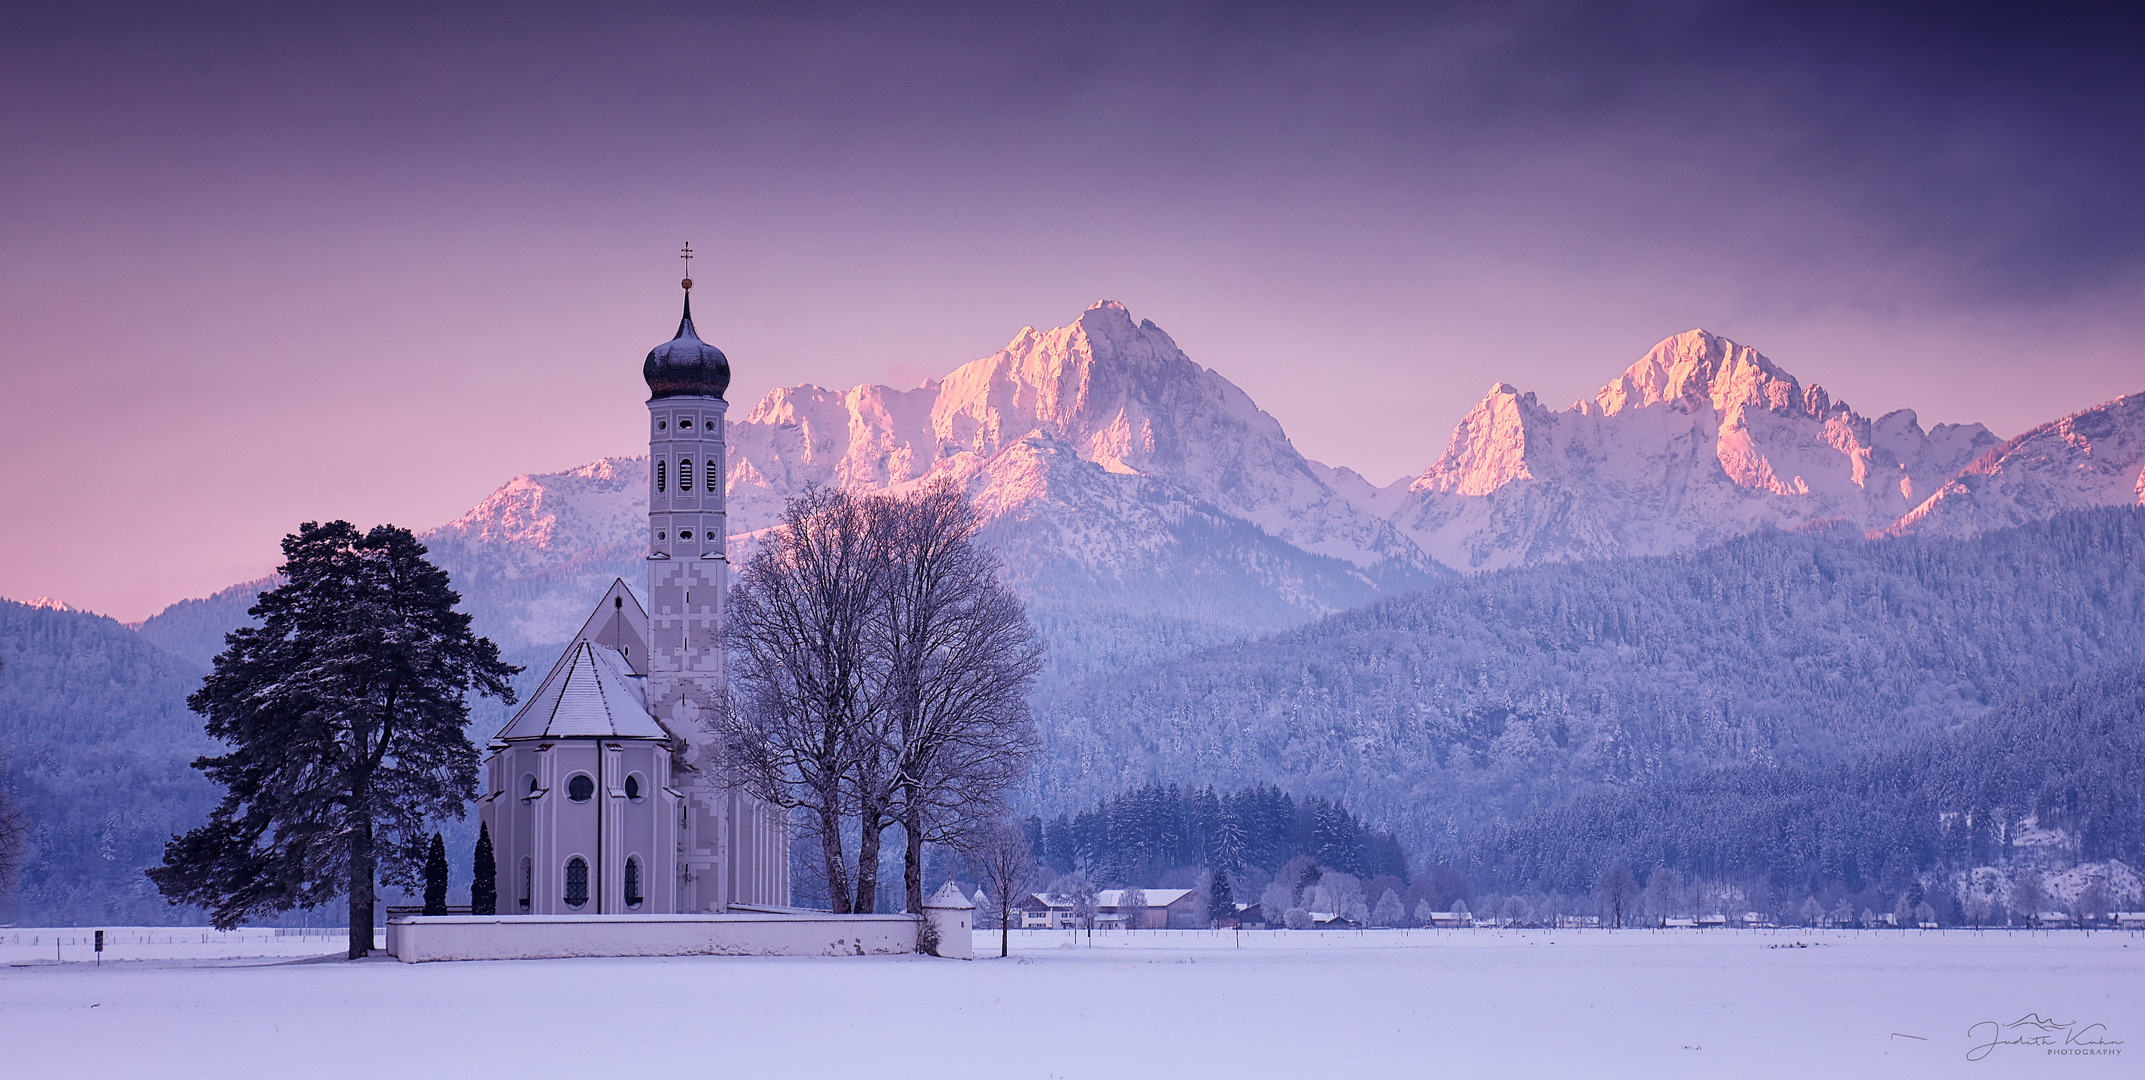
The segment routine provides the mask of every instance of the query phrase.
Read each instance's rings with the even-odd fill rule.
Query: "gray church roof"
[[[634,675],[626,659],[610,647],[579,640],[570,649],[497,737],[503,739],[582,737],[669,738],[669,733],[650,715],[646,703],[644,680]]]

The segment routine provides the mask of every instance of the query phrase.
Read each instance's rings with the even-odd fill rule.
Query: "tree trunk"
[[[831,810],[819,810],[821,844],[830,909],[837,914],[851,914],[851,898],[844,857],[839,815]]]
[[[1011,907],[1008,890],[999,890],[1008,893],[1007,897],[1001,898],[1001,959],[1009,956],[1009,936]]]
[[[884,830],[888,823],[882,814],[875,808],[860,810],[860,848],[855,903],[852,909],[855,913],[866,914],[876,912],[876,893],[878,882],[878,865]],[[912,914],[921,908],[911,908]]]
[[[908,911],[921,912],[924,901],[922,872],[923,834],[921,823],[921,809],[916,805],[913,792],[907,802],[902,821],[906,834],[903,875]]]
[[[376,850],[372,819],[365,798],[354,798],[351,814],[352,837],[349,864],[349,929],[347,958],[352,960],[366,958],[373,948],[374,934]]]

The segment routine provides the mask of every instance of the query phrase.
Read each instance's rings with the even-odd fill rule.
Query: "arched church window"
[[[531,907],[533,876],[533,867],[531,859],[527,857],[522,857],[520,865],[520,886],[518,900],[520,907],[525,910]]]
[[[576,774],[568,782],[567,793],[570,800],[574,802],[586,802],[592,797],[595,785],[591,777],[586,774]]]
[[[624,789],[628,799],[635,802],[642,801],[642,782],[638,773],[629,773],[625,780]]]
[[[678,474],[678,482],[681,491],[691,491],[693,487],[693,462],[689,459],[681,459]]]
[[[667,462],[659,460],[656,464],[656,488],[659,493],[667,490]]]
[[[624,901],[630,907],[639,907],[643,901],[641,882],[641,868],[637,857],[628,857],[624,869]]]
[[[588,865],[585,860],[577,856],[570,859],[566,864],[564,902],[570,907],[578,908],[586,904],[589,897],[589,878]]]

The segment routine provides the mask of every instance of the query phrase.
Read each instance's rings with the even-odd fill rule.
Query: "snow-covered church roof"
[[[501,739],[580,737],[669,738],[669,733],[649,714],[643,677],[635,675],[628,661],[617,650],[585,640],[577,641],[497,737]]]

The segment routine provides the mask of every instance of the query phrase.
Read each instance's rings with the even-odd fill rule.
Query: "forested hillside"
[[[1535,567],[1445,582],[1277,635],[1080,683],[1039,703],[1048,747],[1032,798],[1047,809],[1081,806],[1131,783],[1192,777],[1221,787],[1268,781],[1341,800],[1412,847],[1432,847],[1602,787],[1674,780],[1732,764],[1819,767],[1852,760],[1973,719],[2000,698],[2138,658],[2145,647],[2145,511],[2123,508],[2082,512],[1968,540],[1866,539],[1849,529],[1763,534],[1683,555]]]
[[[107,617],[0,601],[0,754],[8,758],[3,779],[29,822],[29,846],[12,920],[76,925],[88,922],[151,924],[198,920],[198,914],[169,907],[140,871],[158,861],[171,834],[200,824],[214,800],[215,789],[185,763],[214,748],[184,700],[198,685],[203,671],[163,651]]]
[[[1926,734],[1852,764],[1824,767],[1736,767],[1681,781],[1604,791],[1528,817],[1435,855],[1460,863],[1479,885],[1586,894],[1610,867],[1625,865],[1647,876],[1662,866],[1685,876],[1737,884],[1748,894],[1794,898],[1839,889],[1897,894],[1921,878],[1950,883],[1977,867],[2012,866],[2055,872],[2080,862],[2145,864],[2145,667],[2123,666],[2056,688],[2028,692],[1953,731]]]

